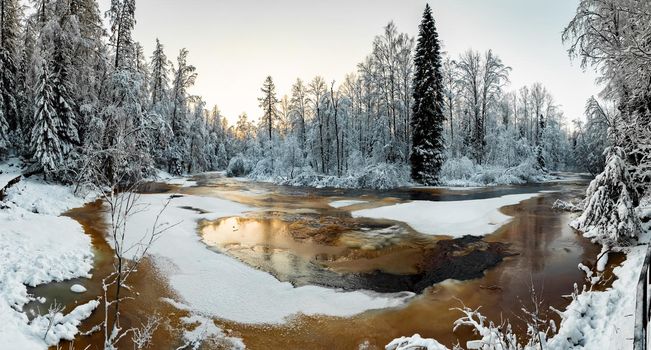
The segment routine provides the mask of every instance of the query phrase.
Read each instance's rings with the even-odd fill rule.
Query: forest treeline
[[[157,168],[176,174],[228,169],[229,174],[296,184],[387,187],[408,183],[413,131],[415,39],[399,30],[391,21],[373,41],[369,55],[349,74],[337,81],[318,76],[296,80],[290,91],[279,94],[270,76],[264,79],[260,93],[260,116],[255,118],[242,114],[232,126],[215,106],[209,108],[201,97],[188,93],[197,78],[196,68],[190,63],[189,52],[182,48],[172,63],[158,39],[153,52],[147,54],[131,34],[135,25],[135,0],[114,0],[106,14],[101,14],[96,0],[33,0],[27,8],[18,0],[0,0],[0,157],[19,155],[48,178],[66,182],[81,182],[100,178],[127,182],[151,176]],[[494,52],[467,51],[456,57],[442,52],[440,65],[443,124],[443,164],[436,181],[455,184],[482,183],[506,183],[531,181],[550,170],[577,170],[598,173],[603,168],[608,120],[598,113],[588,113],[586,122],[569,122],[549,91],[540,83],[515,88],[508,85],[511,68]]]

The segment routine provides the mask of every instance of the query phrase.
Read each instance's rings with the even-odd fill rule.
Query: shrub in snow
[[[535,157],[531,156],[514,166],[508,167],[497,165],[483,165],[476,164],[471,160],[466,157],[448,159],[441,170],[441,182],[446,185],[453,186],[474,186],[497,185],[523,184],[533,182],[541,182],[548,178],[544,170],[540,168]]]
[[[241,154],[232,158],[229,163],[225,174],[229,177],[239,177],[247,175],[251,172],[251,167],[247,159],[245,159]]]
[[[43,339],[45,343],[51,346],[57,345],[62,339],[69,340],[73,340],[75,336],[79,331],[77,327],[81,324],[82,321],[89,317],[94,310],[99,306],[99,301],[93,300],[85,304],[79,305],[68,314],[64,315],[61,308],[51,308],[49,314],[44,316],[38,316],[32,320],[29,326],[34,335]]]
[[[583,232],[586,237],[590,237],[603,243],[616,245],[629,243],[638,236],[641,229],[640,223],[633,201],[635,194],[631,189],[631,179],[624,161],[625,155],[622,149],[618,147],[613,147],[606,150],[607,160],[604,171],[591,182],[586,192],[586,200],[585,209],[580,217],[571,223],[573,227]]]
[[[472,160],[464,156],[465,157],[459,158],[452,158],[447,160],[443,165],[440,174],[441,178],[444,178],[450,180],[470,180],[471,177],[476,171],[475,165]]]
[[[294,174],[293,178],[279,177],[271,178],[263,172],[255,170],[251,173],[250,177],[257,180],[268,181],[270,180],[280,184],[294,186],[307,186],[319,188],[327,187],[340,188],[361,188],[385,190],[409,185],[409,171],[408,166],[388,163],[380,163],[364,167],[357,171],[350,171],[346,176],[322,175],[317,173],[309,166],[304,167]]]
[[[415,334],[411,337],[402,337],[395,339],[388,344],[385,348],[387,350],[400,350],[415,349],[438,350],[448,350],[448,348],[444,346],[437,341],[433,339],[427,339],[421,338],[420,334]]]
[[[249,176],[253,178],[262,180],[267,178],[271,178],[274,174],[274,169],[273,164],[270,158],[263,158],[257,162],[251,171]]]
[[[465,306],[457,309],[465,315],[454,322],[454,331],[460,327],[469,326],[480,339],[471,340],[466,343],[465,349],[472,350],[533,350],[546,349],[548,334],[555,331],[555,326],[553,321],[548,322],[540,319],[538,314],[524,309],[524,318],[527,322],[527,336],[526,343],[519,343],[517,337],[513,332],[512,326],[508,321],[498,324],[490,321],[477,310],[473,310]],[[425,339],[416,334],[411,337],[403,337],[395,339],[385,346],[385,350],[401,350],[414,349],[437,350],[450,350],[434,339]],[[453,350],[464,350],[462,346],[456,345]]]
[[[409,184],[408,171],[405,166],[395,164],[383,163],[369,166],[365,168],[359,173],[355,175],[358,188],[369,188],[383,190],[405,186]]]

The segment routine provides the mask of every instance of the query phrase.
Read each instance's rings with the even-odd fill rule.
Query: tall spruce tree
[[[53,87],[53,79],[49,71],[49,66],[46,61],[43,66],[36,92],[36,111],[34,117],[34,124],[31,135],[31,142],[33,154],[33,158],[43,169],[46,176],[57,170],[63,158],[64,150],[59,135],[61,127],[61,121],[56,114],[57,101]]]
[[[17,80],[18,68],[17,55],[19,51],[20,20],[21,6],[18,0],[0,0],[0,95],[3,95],[0,99],[0,139],[5,138],[8,131],[3,132],[2,125],[7,124],[9,131],[13,130],[17,132],[20,128],[16,98],[17,94]]]
[[[273,139],[272,138],[272,134],[273,128],[274,123],[278,117],[279,113],[277,108],[278,100],[276,96],[275,85],[270,75],[265,79],[261,92],[263,93],[263,97],[259,98],[260,107],[263,109],[263,115],[262,122],[267,132],[269,140]]]
[[[57,15],[57,17],[52,19],[50,25],[52,35],[50,39],[52,43],[52,53],[44,53],[52,56],[51,71],[52,84],[54,96],[56,103],[54,107],[56,114],[60,121],[61,126],[58,132],[64,156],[68,154],[80,143],[78,132],[79,117],[76,102],[77,98],[72,93],[72,85],[70,81],[71,73],[75,68],[74,49],[74,43],[75,33],[69,25],[72,18],[64,3],[58,7],[64,9],[63,13]]]
[[[438,175],[444,161],[444,134],[443,126],[445,119],[443,112],[443,85],[442,81],[440,46],[430,6],[426,5],[419,31],[419,33],[414,60],[415,68],[413,83],[413,92],[414,102],[411,122],[412,138],[412,146],[410,158],[411,164],[411,176],[414,181],[425,184],[436,184],[438,180]]]
[[[156,40],[156,46],[151,58],[151,62],[150,66],[151,72],[151,93],[152,105],[154,106],[162,101],[165,97],[169,88],[169,62],[164,52],[164,47],[157,38]]]
[[[268,76],[265,80],[261,89],[263,96],[257,100],[259,100],[260,106],[263,110],[263,115],[260,126],[264,130],[267,135],[267,148],[268,155],[271,161],[272,169],[274,164],[273,149],[273,131],[274,125],[279,118],[279,112],[277,106],[279,101],[276,95],[275,86],[271,76]]]

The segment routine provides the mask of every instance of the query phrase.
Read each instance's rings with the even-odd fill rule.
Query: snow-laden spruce
[[[580,217],[572,222],[572,226],[579,230],[583,231],[586,236],[593,238],[605,244],[615,245],[626,244],[636,238],[642,230],[633,197],[637,195],[632,190],[632,182],[626,167],[624,151],[618,147],[612,147],[607,150],[607,162],[604,171],[591,182],[586,192],[586,203],[583,212]]]

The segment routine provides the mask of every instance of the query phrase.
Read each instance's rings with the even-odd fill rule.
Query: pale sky
[[[168,59],[175,61],[181,47],[189,49],[189,62],[197,67],[198,79],[191,93],[203,96],[209,106],[216,104],[232,123],[243,111],[256,120],[261,113],[257,101],[263,81],[268,74],[275,80],[279,97],[290,92],[291,84],[299,77],[307,81],[320,74],[328,81],[342,81],[370,51],[373,38],[382,32],[384,26],[393,19],[400,31],[415,37],[426,1],[418,0],[336,0],[318,1],[296,0],[137,0],[135,39],[141,42],[149,57],[157,37],[164,43]],[[512,67],[510,89],[540,81],[550,90],[569,120],[582,116],[586,99],[600,91],[594,82],[594,72],[583,73],[577,62],[571,62],[560,39],[561,31],[573,16],[578,0],[431,0],[430,4],[444,49],[454,57],[470,48],[482,51],[491,49],[501,57],[504,63]],[[99,0],[103,12],[111,0]]]

